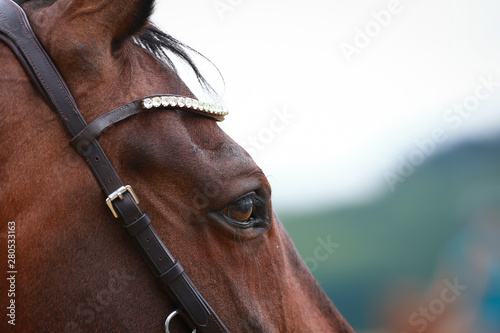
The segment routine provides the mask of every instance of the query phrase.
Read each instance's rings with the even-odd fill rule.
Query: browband
[[[223,121],[228,112],[224,107],[213,104],[204,103],[197,100],[185,97],[173,95],[152,95],[130,102],[104,114],[96,119],[75,136],[73,138],[70,143],[77,151],[83,154],[86,152],[90,143],[101,135],[104,130],[118,122],[126,119],[139,113],[150,110],[169,109],[184,110],[212,118],[218,121]]]
[[[115,217],[121,217],[124,229],[135,241],[161,283],[174,298],[189,318],[197,333],[230,333],[212,309],[190,281],[179,262],[174,259],[157,234],[151,224],[151,218],[137,206],[139,201],[130,186],[124,186],[96,138],[105,128],[118,121],[131,116],[143,110],[142,102],[134,101],[99,118],[88,127],[62,77],[36,37],[22,8],[10,0],[0,0],[0,40],[9,46],[23,65],[36,87],[40,90],[60,116],[73,139],[73,145],[77,148],[85,142],[85,149],[77,149],[84,157],[107,198],[106,202]]]

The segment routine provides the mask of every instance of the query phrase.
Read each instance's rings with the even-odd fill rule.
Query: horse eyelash
[[[263,198],[255,193],[254,194],[252,197],[253,199],[257,199],[254,201],[254,205],[257,207],[263,207],[261,206],[265,205],[265,201],[264,198]]]

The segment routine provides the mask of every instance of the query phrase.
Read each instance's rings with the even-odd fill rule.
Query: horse
[[[84,159],[68,143],[71,138],[49,103],[36,88],[10,48],[0,42],[0,203],[1,267],[8,283],[2,282],[0,304],[2,310],[1,331],[116,332],[164,332],[164,320],[179,306],[160,286],[132,240],[121,228],[105,203],[105,197]],[[180,109],[160,109],[142,113],[108,128],[98,141],[124,183],[132,185],[141,205],[151,216],[155,230],[170,252],[182,263],[189,278],[231,332],[354,332],[312,276],[272,208],[271,189],[265,175],[248,153],[223,132],[212,118]],[[63,77],[83,116],[89,123],[108,111],[129,101],[156,94],[174,94],[194,99],[194,95],[180,79],[165,53],[166,49],[189,64],[205,84],[183,44],[153,26],[149,19],[154,9],[154,0],[18,0],[41,43]],[[188,320],[176,319],[169,324],[171,332],[192,332]]]

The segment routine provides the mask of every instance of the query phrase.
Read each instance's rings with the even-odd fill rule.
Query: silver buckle
[[[126,185],[121,187],[109,195],[107,199],[106,198],[106,202],[109,208],[113,214],[115,218],[118,218],[118,216],[112,204],[112,203],[115,199],[120,198],[120,200],[123,200],[123,194],[127,192],[129,192],[133,198],[137,205],[138,203],[139,205],[139,201],[131,186],[130,185]]]

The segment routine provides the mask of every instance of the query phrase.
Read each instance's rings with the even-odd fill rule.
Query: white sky
[[[397,167],[399,159],[420,150],[414,141],[430,139],[433,131],[440,128],[447,138],[435,146],[439,148],[467,138],[500,133],[500,3],[496,0],[305,0],[184,0],[179,1],[158,1],[154,21],[167,32],[201,52],[216,64],[224,77],[226,85],[224,101],[232,113],[220,126],[239,143],[249,150],[268,176],[273,187],[273,201],[277,210],[310,208],[319,205],[336,205],[363,199],[389,189],[384,176]],[[358,51],[347,61],[340,45],[354,45],[358,30],[367,30],[371,37],[366,40],[358,36]],[[458,118],[448,110],[463,102],[470,103],[470,116]],[[209,66],[203,66],[216,87],[222,87],[220,80]],[[488,89],[482,86],[481,77],[499,84]],[[476,88],[481,98],[478,105],[474,104]],[[284,122],[277,114],[289,114]],[[382,25],[376,21],[373,12],[377,12]]]

